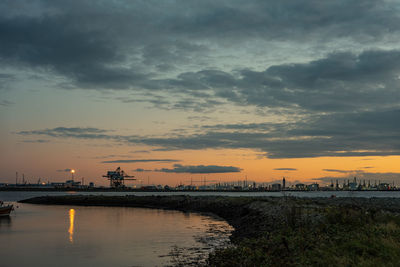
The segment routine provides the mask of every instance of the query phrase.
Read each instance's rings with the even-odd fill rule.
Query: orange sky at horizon
[[[15,172],[19,173],[20,181],[23,173],[28,181],[34,183],[41,177],[41,181],[62,182],[71,178],[71,174],[60,170],[71,169],[76,170],[75,179],[79,180],[84,177],[85,183],[93,182],[97,185],[108,185],[106,179],[102,177],[107,171],[120,167],[129,174],[134,176],[139,180],[126,183],[132,185],[146,184],[150,179],[150,184],[175,185],[182,183],[189,184],[191,180],[200,185],[205,178],[209,183],[218,182],[235,182],[239,180],[244,180],[247,175],[247,180],[262,183],[269,183],[285,177],[288,183],[300,181],[307,183],[315,182],[314,178],[327,177],[347,177],[354,171],[373,173],[396,173],[400,172],[398,165],[400,156],[370,157],[325,157],[303,158],[272,159],[264,157],[261,152],[248,149],[216,149],[194,150],[164,151],[152,151],[148,153],[131,153],[150,148],[143,146],[104,145],[108,142],[97,142],[96,146],[86,144],[82,141],[74,142],[66,142],[38,144],[24,143],[8,146],[8,157],[0,156],[2,170],[7,170],[7,177],[2,176],[0,182],[15,183]],[[208,165],[231,166],[242,168],[241,172],[227,173],[194,174],[188,173],[167,173],[155,171],[155,169],[172,168],[174,164],[180,164],[186,166]],[[101,163],[102,161],[113,160],[128,160],[131,159],[174,159],[178,162]],[[349,171],[349,173],[323,171],[325,169]],[[154,171],[135,172],[137,168]],[[279,169],[294,169],[292,170],[277,170]],[[25,148],[30,145],[30,149]]]

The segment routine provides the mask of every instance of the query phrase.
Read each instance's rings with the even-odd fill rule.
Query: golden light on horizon
[[[75,211],[74,209],[70,209],[69,212],[69,216],[70,224],[68,232],[69,234],[69,239],[70,243],[73,243],[74,226],[74,224]]]

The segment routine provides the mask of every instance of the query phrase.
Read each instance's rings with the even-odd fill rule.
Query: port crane
[[[125,183],[124,185],[125,180],[135,180],[137,179],[133,177],[135,176],[130,176],[125,173],[119,166],[115,171],[107,171],[107,175],[103,175],[103,177],[107,178],[110,182],[110,187],[115,188],[121,188],[125,187]]]

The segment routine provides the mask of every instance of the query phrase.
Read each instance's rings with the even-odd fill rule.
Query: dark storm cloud
[[[295,168],[274,168],[274,170],[285,171],[297,171],[297,169]]]
[[[134,160],[118,160],[102,161],[102,163],[138,163],[155,162],[165,163],[172,162],[178,162],[181,160],[169,159],[136,159]]]
[[[170,173],[186,173],[197,174],[204,173],[202,174],[211,173],[225,173],[240,172],[241,170],[240,168],[231,166],[226,166],[206,165],[186,166],[179,164],[174,164],[174,168],[170,169],[166,168],[163,168],[155,171]]]
[[[166,71],[179,69],[179,65],[189,63],[206,64],[207,58],[215,47],[223,47],[234,44],[240,45],[253,40],[275,40],[293,42],[328,42],[340,38],[347,38],[361,45],[367,40],[380,40],[387,36],[397,36],[400,20],[396,3],[391,1],[377,0],[324,2],[314,0],[288,1],[203,1],[199,2],[185,1],[136,1],[132,2],[120,1],[21,1],[1,1],[0,6],[0,34],[2,41],[0,45],[0,57],[3,63],[22,67],[37,68],[67,76],[77,87],[123,89],[127,88],[158,89],[169,89],[177,87],[203,90],[205,85],[191,82],[190,73],[178,75],[178,79],[169,79],[158,81],[152,78],[154,72]],[[228,88],[237,82],[228,73],[203,73],[215,87]],[[220,89],[216,94],[221,97],[232,99],[238,97],[233,91]],[[246,97],[248,102],[256,101],[256,95]],[[267,83],[274,83],[279,81],[265,79]],[[244,76],[258,74],[242,72]]]
[[[236,103],[243,106],[247,105],[272,108],[287,108],[299,112],[330,112],[368,110],[399,107],[400,97],[399,91],[400,55],[400,50],[368,50],[358,54],[347,52],[330,54],[323,58],[305,63],[274,65],[263,71],[253,71],[246,69],[238,70],[231,73],[218,70],[203,70],[196,72],[188,72],[179,74],[176,78],[164,79],[143,79],[135,83],[137,87],[145,90],[158,91],[163,90],[180,95],[174,102],[168,101],[162,97],[150,94],[148,98],[136,99],[122,99],[123,102],[148,102],[160,108],[169,109],[191,109],[198,112],[209,110],[226,102]]]
[[[248,105],[273,108],[289,108],[301,112],[329,112],[380,109],[399,105],[399,88],[400,52],[396,50],[383,51],[365,50],[359,54],[348,52],[330,54],[320,59],[302,63],[289,63],[270,66],[263,71],[253,71],[242,65],[233,72],[217,70],[214,66],[208,67],[205,62],[213,62],[211,51],[216,47],[225,47],[227,42],[239,45],[254,39],[314,42],[333,41],[338,38],[350,38],[354,42],[364,43],[366,39],[380,40],[384,36],[397,36],[400,19],[394,1],[342,1],[328,2],[304,1],[203,1],[199,3],[184,1],[146,2],[36,1],[5,1],[1,3],[0,30],[0,58],[2,63],[15,67],[39,69],[48,73],[60,74],[68,78],[67,87],[102,89],[129,89],[146,92],[165,91],[174,95],[174,102],[153,95],[146,99],[120,99],[124,102],[148,102],[158,108],[192,110],[198,112],[209,111],[227,101],[244,106]],[[194,64],[202,71],[182,72],[181,64]],[[156,73],[173,70],[173,74],[161,79]],[[13,78],[8,74],[0,74],[0,88],[3,79]]]
[[[300,64],[286,64],[272,66],[261,72],[246,70],[242,70],[237,73],[230,73],[214,70],[205,70],[197,72],[180,74],[175,80],[168,80],[148,81],[154,83],[160,88],[172,88],[176,91],[190,94],[192,90],[199,90],[212,91],[215,97],[235,103],[263,107],[284,107],[311,112],[327,112],[374,109],[378,108],[397,107],[400,100],[399,88],[400,60],[400,51],[396,50],[382,51],[365,51],[359,54],[347,53],[341,53],[331,54],[324,58]]]

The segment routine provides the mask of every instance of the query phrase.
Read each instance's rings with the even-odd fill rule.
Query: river
[[[9,218],[0,217],[0,266],[8,267],[19,266],[119,266],[170,266],[177,263],[203,262],[210,251],[216,247],[227,245],[232,228],[224,221],[218,218],[195,213],[186,213],[175,211],[139,208],[113,207],[52,206],[26,204],[22,204],[15,201],[39,195],[48,195],[60,192],[0,192],[0,199],[9,202],[13,202],[17,207]]]

